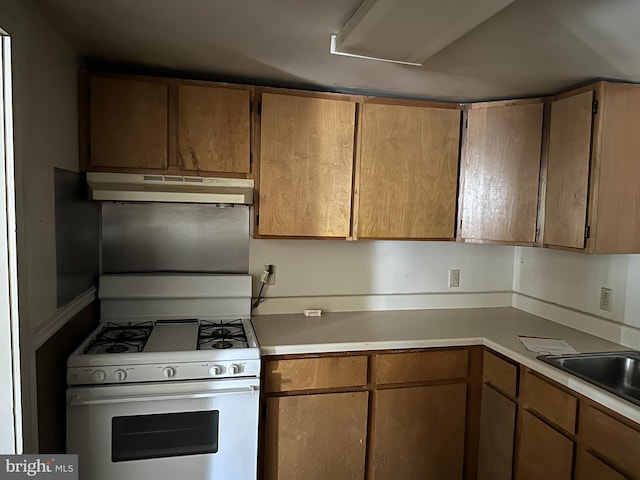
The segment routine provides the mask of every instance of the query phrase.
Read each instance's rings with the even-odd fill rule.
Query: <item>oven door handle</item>
[[[229,389],[213,391],[186,393],[163,395],[147,395],[90,399],[86,400],[82,400],[77,396],[71,399],[69,403],[72,406],[80,406],[124,403],[150,401],[177,400],[194,399],[211,398],[223,395],[236,394],[248,394],[255,395],[258,391],[258,387],[254,385],[245,388]]]

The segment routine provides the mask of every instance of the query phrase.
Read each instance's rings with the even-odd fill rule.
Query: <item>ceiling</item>
[[[640,82],[640,3],[636,0],[517,0],[436,53],[417,67],[329,54],[330,36],[339,32],[359,6],[362,0],[32,0],[88,65],[101,63],[134,66],[142,71],[157,70],[214,79],[233,79],[247,83],[314,88],[341,91],[463,101],[530,96],[553,93],[597,78],[608,78]],[[420,2],[433,4],[430,22],[440,17],[442,0],[396,0],[403,3]],[[394,25],[396,40],[403,38],[403,25]]]

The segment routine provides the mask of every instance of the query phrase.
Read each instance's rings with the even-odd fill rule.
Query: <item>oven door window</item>
[[[219,410],[190,412],[116,417],[112,418],[112,461],[117,462],[133,460],[179,456],[214,453],[218,452],[218,440]]]

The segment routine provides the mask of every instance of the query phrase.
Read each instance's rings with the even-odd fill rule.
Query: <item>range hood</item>
[[[90,172],[86,174],[89,188],[89,198],[95,200],[120,201],[137,201],[187,203],[206,203],[251,205],[253,201],[253,193],[254,181],[250,179],[180,176],[172,175],[138,174]]]

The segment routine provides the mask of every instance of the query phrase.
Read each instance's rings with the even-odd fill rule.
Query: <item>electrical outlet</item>
[[[269,285],[275,285],[276,283],[276,266],[272,264],[270,265],[265,265],[264,267],[264,271],[268,271],[270,266],[271,268],[271,273],[267,279],[266,284]]]
[[[455,287],[459,287],[460,283],[460,270],[458,269],[450,269],[449,272],[449,287],[451,288]]]
[[[613,290],[609,288],[601,287],[600,302],[600,309],[607,311],[612,312]]]

